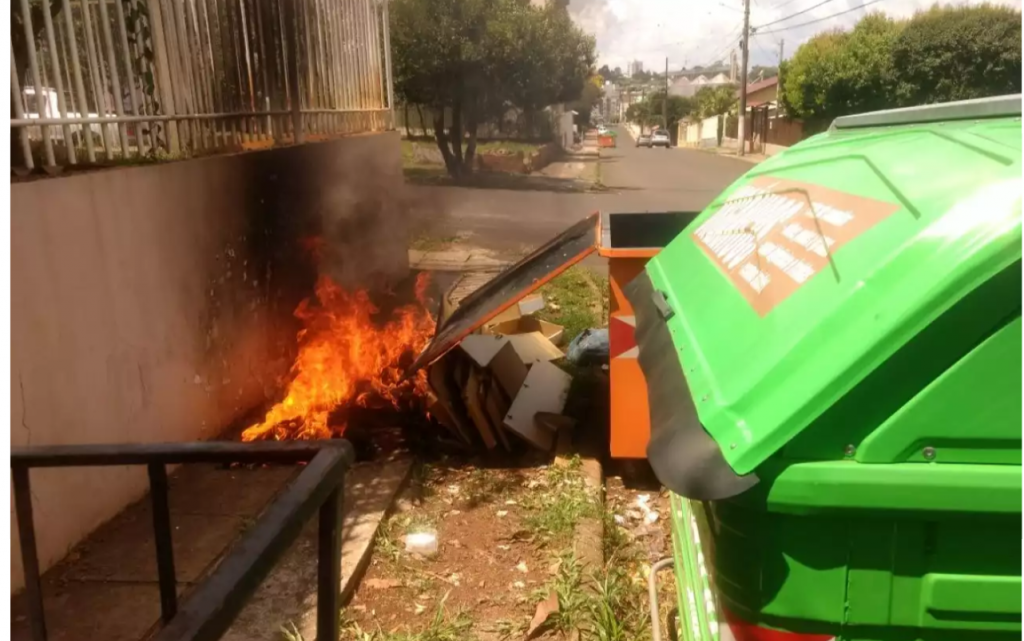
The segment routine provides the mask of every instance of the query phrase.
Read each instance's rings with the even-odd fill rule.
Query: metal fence
[[[47,634],[43,592],[37,556],[30,473],[33,468],[51,468],[144,465],[148,467],[162,626],[151,638],[155,641],[200,641],[220,638],[276,563],[297,539],[305,523],[318,513],[317,560],[317,639],[339,639],[342,525],[344,502],[344,477],[354,460],[354,452],[348,441],[324,440],[317,441],[244,443],[218,442],[51,446],[12,448],[11,465],[14,499],[25,581],[28,616],[32,641],[47,641]],[[179,608],[166,465],[197,463],[218,464],[241,463],[274,463],[307,463],[302,472],[266,508],[260,517],[203,581],[193,589]]]
[[[12,166],[28,168],[66,164],[101,163],[120,159],[178,157],[228,150],[249,149],[391,127],[393,102],[387,0],[12,0],[11,62],[12,130]]]

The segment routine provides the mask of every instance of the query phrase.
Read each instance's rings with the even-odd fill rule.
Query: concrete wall
[[[105,170],[12,185],[12,445],[182,441],[215,437],[249,410],[263,406],[277,389],[278,377],[290,367],[297,328],[291,311],[310,292],[319,267],[345,284],[381,286],[405,275],[408,268],[399,138],[393,131],[295,147],[149,166]],[[45,569],[63,557],[72,545],[147,490],[144,468],[95,468],[32,471],[33,501],[41,565]],[[12,536],[12,589],[23,587],[18,537]]]

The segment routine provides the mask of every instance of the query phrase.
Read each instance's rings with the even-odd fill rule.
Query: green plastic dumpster
[[[1021,290],[1021,99],[1020,95],[840,118],[829,129],[756,166],[718,197],[625,288],[635,312],[639,361],[647,382],[651,429],[648,457],[659,478],[672,491],[673,557],[678,596],[678,622],[669,631],[689,641],[980,641],[1021,637]]]

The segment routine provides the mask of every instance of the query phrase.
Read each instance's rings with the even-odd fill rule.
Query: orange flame
[[[365,290],[348,292],[323,275],[319,280],[315,289],[318,306],[305,299],[294,312],[304,325],[298,335],[299,353],[291,369],[292,378],[284,398],[269,411],[262,422],[246,429],[242,435],[242,441],[332,438],[335,432],[344,432],[344,425],[328,425],[331,412],[343,406],[366,406],[374,397],[397,408],[412,397],[423,397],[427,389],[425,372],[403,382],[403,357],[414,356],[424,349],[434,330],[434,320],[426,309],[425,298],[429,277],[424,273],[417,278],[415,290],[418,303],[398,307],[385,323],[373,319],[379,311]]]

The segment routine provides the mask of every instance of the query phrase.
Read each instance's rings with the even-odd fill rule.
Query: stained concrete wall
[[[291,311],[311,290],[319,269],[343,283],[380,287],[406,275],[408,238],[403,209],[399,136],[391,131],[290,148],[140,167],[113,169],[12,185],[12,445],[184,441],[211,438],[273,397],[294,353],[296,325]],[[61,559],[76,542],[147,490],[144,468],[33,470],[33,502],[41,566],[45,569]],[[12,536],[12,584],[15,591],[23,586],[18,535]]]

